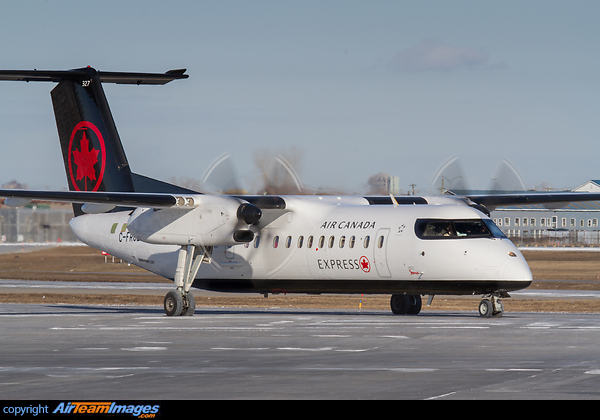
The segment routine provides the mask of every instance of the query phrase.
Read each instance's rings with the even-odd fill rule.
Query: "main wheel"
[[[422,306],[422,300],[420,295],[409,295],[409,308],[407,312],[408,315],[417,315],[420,313]]]
[[[391,297],[390,304],[392,312],[396,315],[415,315],[419,314],[422,307],[422,300],[420,295],[393,294]]]
[[[178,291],[174,290],[176,291],[171,291],[166,294],[164,301],[164,309],[167,316],[178,316],[182,314],[183,309],[184,305],[183,298],[182,294]]]
[[[408,295],[402,294],[393,294],[391,297],[390,304],[393,314],[398,315],[406,315],[410,307],[410,303]]]

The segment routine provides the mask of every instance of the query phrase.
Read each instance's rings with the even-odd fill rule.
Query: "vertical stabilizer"
[[[134,191],[130,169],[97,72],[92,69],[88,69],[89,78],[82,80],[62,80],[51,92],[57,126],[69,188],[76,191],[109,191],[130,192]]]
[[[141,188],[154,188],[157,184],[163,189],[173,186],[144,177],[132,174],[107,101],[102,85],[104,83],[161,85],[177,79],[186,79],[185,69],[173,70],[163,73],[138,73],[98,71],[90,67],[62,71],[26,70],[0,70],[0,80],[35,82],[36,81],[57,82],[57,86],[52,90],[51,94],[69,189],[75,191],[133,192]],[[74,204],[74,211],[76,215],[81,213],[80,205]]]

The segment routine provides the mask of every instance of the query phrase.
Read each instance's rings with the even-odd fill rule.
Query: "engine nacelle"
[[[179,208],[154,209],[138,208],[132,214],[128,222],[128,228],[131,234],[141,241],[156,244],[163,244],[207,246],[233,245],[253,241],[254,233],[249,229],[249,225],[257,222],[263,214],[259,208],[243,200],[225,196],[203,195],[197,195],[192,197],[195,207]]]

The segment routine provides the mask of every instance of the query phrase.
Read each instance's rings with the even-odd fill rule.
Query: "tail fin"
[[[124,151],[97,72],[92,69],[85,69],[86,79],[63,80],[52,90],[51,94],[64,163],[70,190],[83,191],[107,191],[134,192],[129,165]]]
[[[163,74],[102,72],[89,67],[65,71],[0,71],[0,80],[41,81],[59,82],[51,94],[69,189],[76,191],[101,191],[134,192],[141,177],[132,174],[102,86],[103,82],[127,84],[164,84],[176,79],[188,78],[184,70],[173,70]],[[81,210],[74,207],[75,215]]]

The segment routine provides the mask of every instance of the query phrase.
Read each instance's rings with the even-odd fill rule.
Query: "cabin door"
[[[389,227],[384,229],[379,229],[376,236],[375,240],[374,249],[374,263],[378,273],[382,277],[392,277],[388,267],[387,258],[387,250],[388,238],[390,231]]]

